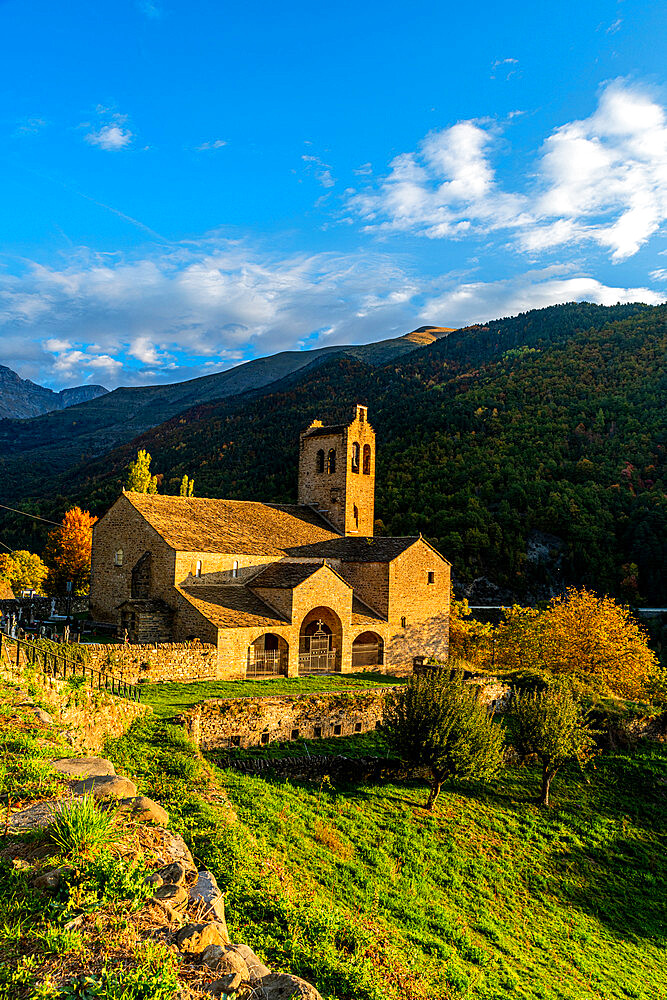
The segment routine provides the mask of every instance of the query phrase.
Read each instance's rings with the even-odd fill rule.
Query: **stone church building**
[[[123,493],[94,527],[92,555],[91,613],[95,620],[114,623],[136,643],[199,641],[218,647],[218,676],[229,679],[284,674],[288,676],[317,672],[340,672],[407,665],[415,654],[447,655],[450,593],[450,564],[421,537],[374,537],[375,436],[364,406],[358,405],[351,423],[326,427],[317,419],[300,435],[298,504],[291,504]]]

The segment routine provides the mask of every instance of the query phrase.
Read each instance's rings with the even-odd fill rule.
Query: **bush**
[[[115,812],[101,810],[92,796],[86,795],[81,799],[64,805],[48,829],[48,837],[65,855],[72,854],[84,855],[103,844],[117,839],[118,835],[115,826],[117,817]]]

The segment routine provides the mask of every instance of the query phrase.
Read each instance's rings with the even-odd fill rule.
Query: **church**
[[[375,435],[365,406],[358,405],[350,423],[327,426],[317,419],[300,435],[298,503],[294,504],[155,495],[124,492],[94,527],[90,599],[92,618],[115,624],[131,643],[199,642],[217,647],[218,677],[229,679],[408,667],[413,655],[423,654],[446,658],[448,647],[451,564],[421,536],[374,537]]]

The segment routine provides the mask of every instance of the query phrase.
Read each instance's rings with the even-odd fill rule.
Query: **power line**
[[[13,550],[3,542],[0,539],[0,545],[2,545],[10,554],[15,550]]]
[[[54,525],[58,527],[62,527],[62,524],[43,518],[37,515],[30,514],[7,506],[0,503],[0,508],[11,511],[36,520],[42,521],[46,523]]]

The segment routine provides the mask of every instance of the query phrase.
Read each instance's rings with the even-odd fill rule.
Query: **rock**
[[[210,945],[200,956],[200,961],[220,974],[229,975],[239,975],[241,982],[248,982],[250,978],[250,973],[247,965],[243,958],[234,950],[216,945]]]
[[[181,927],[185,924],[185,919],[182,913],[172,907],[169,902],[152,897],[148,902],[149,905],[152,904],[159,908],[167,917],[169,921],[176,923]]]
[[[269,974],[261,978],[262,1000],[322,1000],[320,993],[310,984],[299,977],[289,974]]]
[[[244,960],[248,969],[251,982],[262,979],[262,977],[269,975],[270,971],[247,945],[243,944],[232,944],[229,950],[233,951]]]
[[[163,857],[163,861],[173,861],[178,860],[183,862],[188,872],[192,871],[196,878],[197,870],[191,852],[180,835],[172,834],[163,829],[157,829],[155,832],[156,839],[161,839],[162,843],[161,850]]]
[[[240,973],[226,975],[210,984],[204,991],[214,997],[227,998],[237,991],[241,986],[243,981]]]
[[[146,884],[158,888],[164,885],[164,880],[158,872],[155,872],[145,877],[144,882]]]
[[[177,936],[177,943],[180,950],[194,954],[201,954],[211,945],[225,946],[228,942],[226,926],[222,925],[215,921],[204,923],[188,924],[180,930]]]
[[[31,710],[37,720],[41,722],[46,725],[53,725],[53,721],[51,717],[48,712],[37,706],[32,706]]]
[[[161,877],[163,883],[180,886],[185,882],[186,874],[185,866],[179,862],[174,862],[157,870],[156,874]]]
[[[154,895],[155,899],[168,903],[173,909],[182,910],[187,906],[188,900],[188,893],[183,887],[174,885],[165,884],[157,889]]]
[[[106,775],[102,776],[94,776],[72,783],[72,790],[75,795],[92,794],[96,799],[109,798],[124,799],[137,797],[137,789],[134,783],[126,778],[113,775]]]
[[[133,820],[148,822],[152,822],[160,826],[166,826],[169,821],[169,816],[165,809],[147,796],[139,795],[120,799],[117,804],[117,808],[124,813],[128,813]]]
[[[226,926],[226,922],[224,906],[224,898],[221,893],[214,875],[209,871],[205,870],[200,872],[194,885],[190,887],[189,893],[191,901],[200,904],[203,915],[213,918]],[[229,935],[226,943],[229,943]]]
[[[100,757],[82,757],[80,758],[65,758],[54,760],[51,763],[54,769],[73,778],[85,778],[107,776],[115,776],[114,766],[111,761]]]

